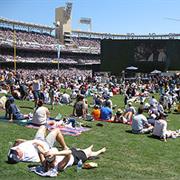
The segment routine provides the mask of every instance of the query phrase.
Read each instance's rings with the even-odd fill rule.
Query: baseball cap
[[[10,164],[14,164],[20,162],[20,160],[19,160],[17,151],[13,149],[10,149],[8,156],[8,163]]]

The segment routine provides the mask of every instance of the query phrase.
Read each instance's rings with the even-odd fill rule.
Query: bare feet
[[[106,147],[105,147],[101,149],[101,153],[104,153],[106,151]]]
[[[92,145],[88,148],[92,149],[93,147],[93,145]]]

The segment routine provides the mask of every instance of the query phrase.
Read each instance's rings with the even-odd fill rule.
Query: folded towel
[[[51,168],[49,171],[45,172],[43,167],[41,166],[33,166],[35,167],[30,167],[29,170],[31,172],[33,172],[40,176],[44,176],[45,178],[45,176],[50,177],[56,177],[58,175],[58,171],[55,169]]]

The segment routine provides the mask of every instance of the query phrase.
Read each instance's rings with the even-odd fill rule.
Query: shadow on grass
[[[19,106],[20,108],[33,109],[35,109],[33,107],[25,106]]]
[[[29,163],[28,168],[39,166],[39,164],[30,164]]]
[[[131,132],[133,131],[132,130],[126,130],[125,132],[132,134],[135,134]]]
[[[124,132],[130,133],[128,134],[139,135],[146,135],[150,133],[146,132],[148,133],[133,133],[132,130],[127,130]]]
[[[149,135],[146,137],[158,140],[159,140],[161,139],[157,136],[153,135]]]
[[[175,115],[179,115],[180,113],[180,112],[174,112],[171,114]]]

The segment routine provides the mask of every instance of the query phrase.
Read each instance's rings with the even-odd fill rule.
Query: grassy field
[[[91,130],[83,133],[77,137],[65,136],[65,140],[69,146],[79,147],[84,148],[94,143],[94,149],[96,150],[102,147],[106,147],[108,151],[99,157],[101,158],[94,161],[98,164],[98,168],[87,170],[83,170],[79,173],[76,172],[76,167],[74,166],[65,170],[56,178],[65,179],[138,179],[180,179],[180,138],[176,139],[169,139],[167,143],[162,142],[159,140],[151,138],[149,135],[135,135],[130,133],[131,126],[121,124],[103,123],[104,127],[96,126],[97,122],[91,122],[83,121],[83,123],[92,126]],[[43,179],[33,173],[28,172],[28,165],[33,163],[20,163],[13,165],[6,164],[9,142],[13,142],[16,138],[33,139],[36,130],[32,129],[29,129],[19,125],[6,122],[2,120],[0,122],[0,179]],[[168,120],[169,120],[168,125],[169,129],[180,129],[180,115],[174,114],[170,114]],[[55,117],[59,112],[64,115],[72,113],[72,106],[56,106],[55,110],[51,110],[51,116]],[[18,105],[23,113],[28,113],[33,111],[28,107],[33,107],[34,103],[26,101],[15,101]],[[122,108],[122,96],[115,96],[112,102]],[[4,111],[1,110],[0,115],[4,116]],[[88,102],[92,102],[90,98]],[[22,108],[24,106],[27,108]]]

